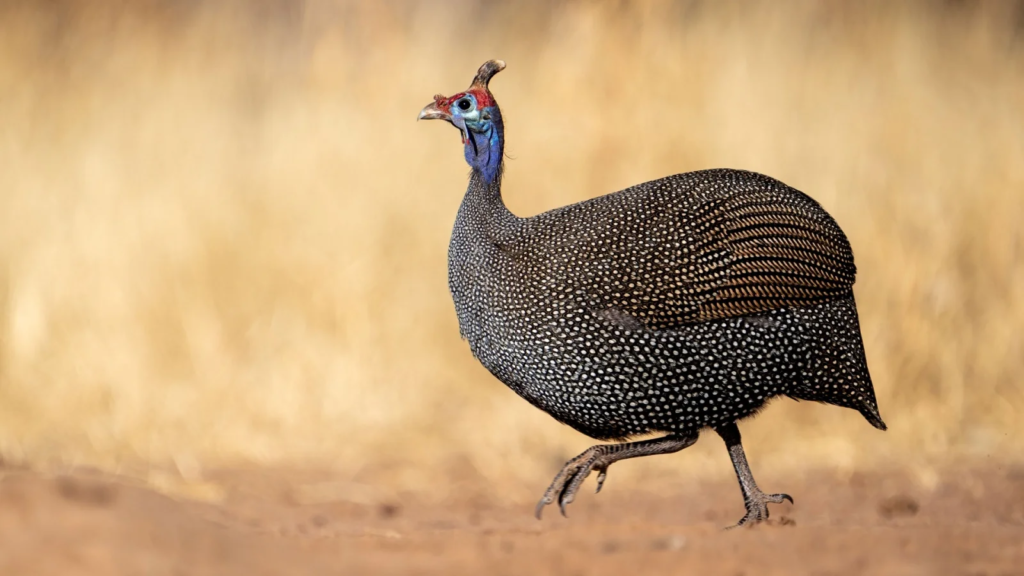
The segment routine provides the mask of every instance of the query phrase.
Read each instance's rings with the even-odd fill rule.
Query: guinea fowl
[[[744,497],[746,512],[739,525],[768,519],[768,504],[793,499],[786,494],[766,494],[756,485],[745,457],[736,421],[753,415],[777,395],[857,409],[874,427],[884,430],[866,363],[852,288],[856,271],[850,245],[836,222],[812,198],[771,178],[752,172],[720,169],[678,174],[527,218],[514,216],[501,198],[504,135],[501,112],[487,85],[506,64],[494,59],[482,65],[468,90],[447,98],[439,95],[419,113],[419,119],[443,119],[460,129],[466,158],[473,172],[457,216],[449,248],[449,284],[462,333],[476,358],[499,380],[552,417],[595,439],[623,441],[641,434],[664,433],[656,439],[593,446],[563,466],[537,506],[537,516],[556,499],[564,516],[584,480],[596,470],[599,492],[611,464],[623,459],[680,451],[696,442],[701,429],[712,428],[725,440]]]

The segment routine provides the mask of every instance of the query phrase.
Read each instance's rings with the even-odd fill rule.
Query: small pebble
[[[887,519],[902,517],[910,517],[916,515],[919,510],[919,504],[915,499],[907,495],[901,494],[887,498],[881,502],[878,509],[881,516]]]
[[[673,551],[678,551],[685,547],[686,543],[686,538],[679,535],[672,535],[656,539],[652,542],[652,548],[656,550]]]

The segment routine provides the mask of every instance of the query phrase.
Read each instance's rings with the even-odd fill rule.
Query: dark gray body
[[[852,289],[855,272],[852,253],[842,231],[815,201],[777,181],[748,171],[713,170],[670,177],[525,219],[514,217],[500,200],[500,179],[487,185],[474,175],[458,215],[449,250],[449,280],[462,334],[485,367],[517,393],[558,420],[596,439],[619,439],[650,432],[691,433],[705,427],[719,427],[752,415],[775,395],[824,402],[859,410],[875,427],[883,428],[865,361]]]

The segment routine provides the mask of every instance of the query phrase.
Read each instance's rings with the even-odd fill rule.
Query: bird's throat
[[[476,131],[468,127],[463,136],[465,147],[465,157],[467,162],[475,171],[479,172],[484,182],[490,185],[498,176],[501,169],[503,149],[503,139],[500,124],[492,122],[487,127],[480,131]]]

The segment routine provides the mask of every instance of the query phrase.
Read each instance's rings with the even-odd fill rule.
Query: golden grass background
[[[851,410],[780,400],[742,429],[756,471],[906,465],[929,484],[943,464],[968,460],[1019,461],[1024,453],[1024,232],[1024,10],[1020,3],[865,2],[499,3],[365,3],[320,1],[96,2],[0,2],[0,454],[7,461],[43,468],[91,465],[137,475],[162,467],[196,480],[206,469],[228,466],[327,467],[340,478],[441,497],[475,484],[495,483],[511,495],[533,498],[565,458],[593,443],[529,406],[479,368],[460,339],[446,284],[446,243],[467,176],[456,132],[446,125],[413,121],[434,93],[462,91],[484,59],[504,58],[509,67],[491,83],[507,123],[506,201],[516,214],[527,215],[677,172],[731,166],[767,173],[814,196],[836,217],[851,239],[860,270],[856,292],[871,371],[889,432],[878,433]],[[713,435],[681,455],[618,465],[613,482],[731,474],[726,453]]]

